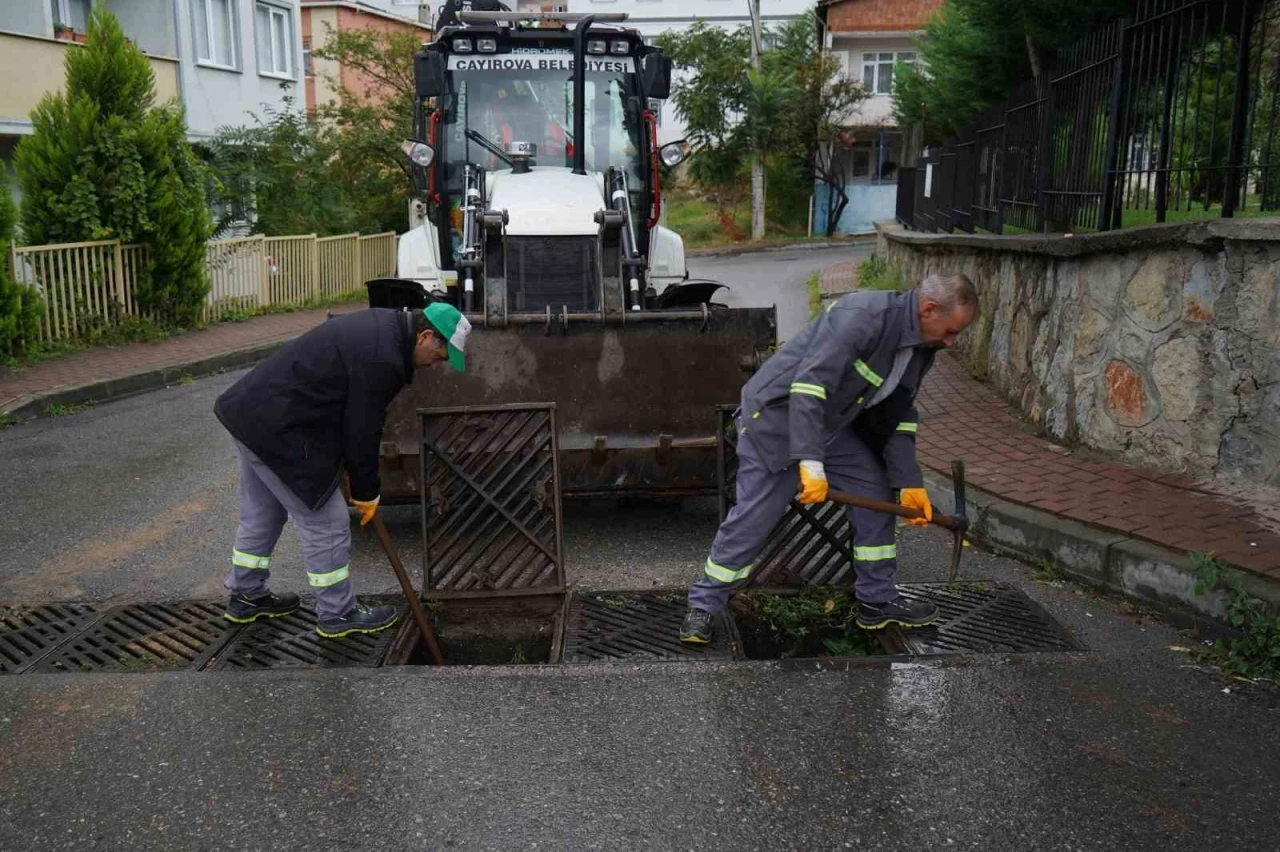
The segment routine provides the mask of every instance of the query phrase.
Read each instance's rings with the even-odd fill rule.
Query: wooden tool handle
[[[420,633],[427,644],[434,663],[438,666],[444,665],[444,658],[418,596],[412,585],[380,515],[375,514],[372,522],[375,533],[395,572],[406,597]]]
[[[828,491],[828,501],[896,515],[910,519],[918,519],[923,517],[923,513],[916,509],[906,507],[899,504],[876,500],[833,490]],[[968,519],[939,513],[935,511],[932,516],[931,523],[955,531],[964,532],[968,527]]]

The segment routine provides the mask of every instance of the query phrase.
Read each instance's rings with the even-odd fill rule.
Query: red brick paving
[[[1070,450],[1036,435],[993,390],[972,378],[953,358],[946,354],[938,359],[918,398],[923,422],[917,437],[920,463],[948,475],[954,458],[965,460],[967,483],[1009,501],[1025,504],[1094,526],[1181,550],[1213,552],[1235,565],[1280,579],[1280,507],[1252,499],[1252,489],[1075,457]]]
[[[866,258],[859,257],[851,260],[835,264],[827,268],[819,276],[819,288],[822,295],[827,296],[836,296],[851,292],[856,289],[857,269]]]
[[[322,309],[268,315],[237,323],[223,323],[184,333],[160,341],[117,347],[100,347],[45,361],[17,371],[0,367],[0,408],[27,394],[121,378],[145,371],[190,363],[221,354],[295,337],[325,320],[327,309]],[[344,305],[328,309],[336,313],[351,310],[358,306]]]

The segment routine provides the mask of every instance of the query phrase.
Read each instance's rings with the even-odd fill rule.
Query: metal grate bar
[[[904,597],[932,603],[939,607],[940,619],[935,627],[901,631],[901,639],[910,653],[919,655],[942,654],[961,652],[1000,653],[1057,652],[1083,650],[1083,646],[1039,605],[1018,590],[1009,587],[980,584],[917,583],[898,586]]]
[[[317,621],[312,602],[308,601],[298,611],[284,618],[261,620],[246,627],[205,668],[211,671],[310,668],[367,667],[380,665],[397,632],[397,628],[393,627],[376,634],[359,634],[333,639],[321,637],[316,632]],[[403,620],[407,603],[401,598],[389,598],[371,603],[395,603]]]
[[[625,591],[621,592],[578,592],[570,598],[564,638],[563,661],[571,663],[616,660],[731,660],[738,644],[733,620],[723,613],[718,616],[713,643],[703,646],[687,645],[679,641],[678,634],[686,609],[686,599],[683,592],[661,591]]]
[[[198,668],[224,645],[241,628],[223,619],[224,606],[217,602],[181,602],[130,604],[111,610],[99,621],[64,643],[31,669],[37,672],[109,671],[114,672],[172,670]]]
[[[428,590],[439,597],[465,597],[557,591],[564,588],[556,422],[554,406],[538,404],[422,410],[423,447],[424,565]]]
[[[748,583],[753,586],[794,586],[833,584],[852,577],[852,531],[844,507],[830,503],[810,508],[793,500],[765,543]],[[721,514],[726,513],[735,501],[737,460],[736,453],[737,433],[733,417],[734,407],[719,407],[718,459]]]
[[[101,615],[102,609],[92,604],[76,603],[60,603],[28,607],[22,606],[0,607],[0,674],[17,674],[26,670]]]

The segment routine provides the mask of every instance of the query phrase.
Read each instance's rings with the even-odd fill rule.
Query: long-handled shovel
[[[417,594],[398,555],[380,515],[375,514],[372,523],[374,531],[396,574],[420,632],[426,642],[434,664],[438,666],[444,665],[444,659],[431,626]]]

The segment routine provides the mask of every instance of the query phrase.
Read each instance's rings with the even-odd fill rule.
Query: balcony
[[[83,45],[39,36],[0,31],[0,79],[6,82],[0,89],[0,134],[24,133],[30,131],[30,114],[45,93],[62,90],[65,82],[64,58],[66,51],[83,49]],[[149,56],[155,79],[156,102],[161,103],[178,97],[178,61],[170,58]]]

